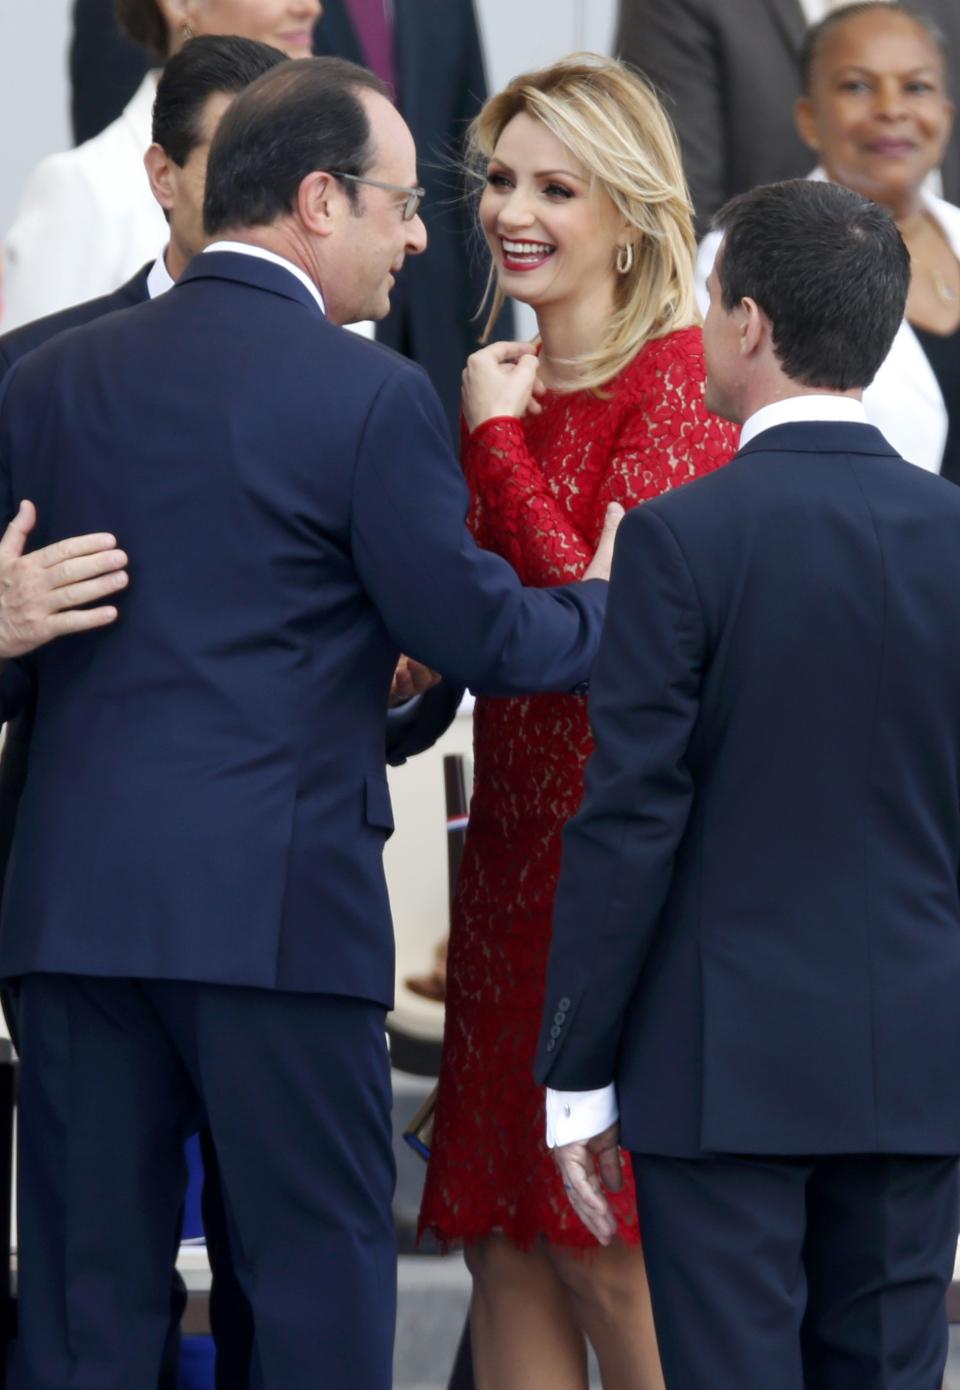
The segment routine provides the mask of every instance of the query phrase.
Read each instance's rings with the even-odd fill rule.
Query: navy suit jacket
[[[771,428],[755,438],[727,468],[629,514],[618,537],[606,627],[589,700],[596,750],[587,769],[585,802],[566,835],[537,1075],[556,1089],[590,1089],[617,1080],[624,1145],[636,1151],[688,1157],[712,1151],[783,1154],[960,1152],[960,540],[960,489],[903,461],[871,426],[809,423]]]
[[[0,974],[35,970],[193,980],[342,993],[391,1002],[394,957],[380,851],[393,822],[383,763],[384,704],[399,649],[489,694],[576,687],[590,674],[607,588],[596,582],[549,590],[524,590],[508,564],[478,549],[463,526],[468,497],[436,396],[420,368],[327,322],[306,288],[284,269],[240,253],[200,255],[166,296],[64,335],[31,354],[9,373],[0,400],[0,468],[9,499],[21,495],[28,480],[41,517],[37,545],[64,534],[110,528],[132,556],[130,584],[117,625],[37,652],[37,713],[3,912]]]
[[[147,301],[151,261],[116,291],[25,324],[0,337],[0,383],[14,364],[22,357],[68,329],[82,325],[122,309]],[[0,895],[12,846],[17,810],[25,781],[30,737],[33,724],[34,702],[31,695],[24,700],[20,712],[7,722],[0,761]],[[386,756],[390,765],[400,765],[410,756],[431,746],[453,720],[463,689],[444,682],[421,697],[414,718],[396,722],[388,721],[386,733]],[[20,662],[20,673],[31,680],[32,662]]]
[[[0,384],[14,364],[23,356],[62,332],[92,321],[109,313],[143,302],[148,298],[147,281],[152,263],[148,263],[124,285],[112,293],[31,322],[0,336]],[[0,892],[2,887],[11,848],[18,804],[25,783],[29,743],[33,720],[33,700],[28,698],[18,714],[7,722],[0,762]],[[21,663],[21,669],[28,673],[32,663]]]

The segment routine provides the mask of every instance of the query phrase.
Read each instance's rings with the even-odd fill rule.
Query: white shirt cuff
[[[548,1147],[553,1148],[570,1143],[589,1140],[603,1132],[618,1120],[619,1114],[615,1086],[611,1084],[601,1089],[589,1091],[559,1091],[546,1087],[546,1126]]]

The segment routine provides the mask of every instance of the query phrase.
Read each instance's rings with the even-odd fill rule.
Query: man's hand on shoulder
[[[119,611],[111,604],[84,608],[117,593],[127,587],[126,556],[112,535],[103,533],[67,538],[25,555],[26,540],[36,523],[36,509],[30,501],[24,501],[0,540],[0,660],[19,657],[61,636],[106,626],[115,621]]]
[[[625,514],[623,506],[618,503],[611,503],[607,505],[602,532],[595,553],[582,577],[583,580],[596,579],[609,580],[617,530]]]
[[[623,1183],[619,1146],[619,1123],[615,1123],[591,1139],[558,1146],[552,1150],[570,1205],[581,1221],[603,1246],[609,1245],[616,1233],[616,1221],[605,1192],[619,1192]]]

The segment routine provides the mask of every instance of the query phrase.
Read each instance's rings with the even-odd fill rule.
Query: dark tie
[[[387,0],[348,0],[350,15],[359,41],[366,65],[386,82],[395,92],[395,71],[393,55],[393,40],[392,25],[387,13]]]

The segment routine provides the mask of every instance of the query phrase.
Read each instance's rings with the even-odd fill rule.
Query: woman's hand
[[[474,353],[469,357],[462,378],[463,385],[462,404],[467,426],[471,431],[486,420],[499,416],[511,416],[522,418],[526,412],[539,413],[540,407],[536,398],[546,390],[537,377],[537,357],[532,344],[515,342],[496,342]]]

